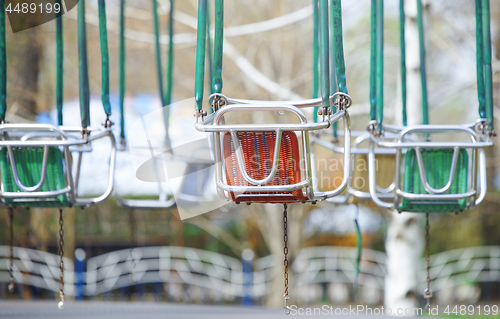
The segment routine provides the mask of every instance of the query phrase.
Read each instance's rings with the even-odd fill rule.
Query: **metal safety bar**
[[[6,147],[8,151],[11,167],[15,183],[21,191],[19,192],[6,192],[0,189],[0,198],[48,198],[66,194],[73,205],[78,206],[85,206],[103,201],[111,194],[114,184],[115,161],[116,155],[116,145],[114,136],[110,128],[87,128],[83,131],[81,127],[60,127],[48,124],[0,124],[0,135],[4,136],[0,143],[0,147]],[[78,186],[82,153],[90,150],[81,146],[89,145],[91,148],[91,143],[96,140],[105,137],[109,137],[111,144],[111,151],[109,163],[109,171],[107,188],[103,194],[97,197],[91,198],[78,198]],[[16,165],[16,160],[12,149],[17,147],[40,147],[44,149],[41,174],[39,182],[33,186],[27,186],[23,185],[19,178]],[[38,191],[42,186],[46,179],[48,162],[48,152],[50,147],[61,147],[64,154],[65,176],[67,187],[58,190],[46,191]],[[77,168],[76,177],[73,179],[71,155],[72,152],[78,153],[79,157]],[[49,140],[34,139],[36,138],[53,138]],[[15,140],[9,138],[16,138]]]

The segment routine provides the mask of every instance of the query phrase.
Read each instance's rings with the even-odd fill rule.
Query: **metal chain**
[[[60,281],[59,285],[60,295],[60,301],[58,304],[58,308],[62,310],[64,306],[65,297],[64,292],[64,262],[63,258],[64,254],[64,239],[63,218],[63,209],[59,209],[59,223],[60,227],[59,234],[59,245],[60,267]]]
[[[426,225],[425,229],[426,235],[425,233],[426,247],[426,260],[427,282],[427,287],[424,291],[424,298],[427,300],[426,305],[426,311],[429,312],[430,310],[430,302],[433,295],[432,291],[430,287],[430,232],[429,217],[429,213],[426,213]]]
[[[13,231],[13,209],[14,208],[10,207],[8,208],[9,212],[9,219],[10,225],[9,223],[10,230],[10,234],[9,255],[9,263],[10,261],[9,270],[9,276],[10,274],[8,289],[10,293],[14,292],[15,285],[13,273],[13,265],[14,261],[13,246],[13,236],[14,238]]]
[[[289,297],[288,288],[288,257],[287,259],[288,252],[288,248],[287,241],[288,243],[287,226],[287,205],[285,202],[284,207],[283,215],[284,235],[283,239],[284,241],[284,296],[283,294],[284,300],[284,308],[285,314],[289,315],[291,310],[291,308],[287,305]]]

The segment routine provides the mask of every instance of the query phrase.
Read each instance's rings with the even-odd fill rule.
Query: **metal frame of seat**
[[[321,105],[321,99],[317,99],[294,102],[276,102],[230,99],[220,94],[213,94],[214,100],[224,101],[223,106],[215,108],[215,112],[206,117],[197,116],[196,129],[203,132],[213,133],[213,140],[216,168],[216,181],[221,198],[230,199],[228,193],[232,192],[241,193],[247,192],[258,193],[288,192],[303,189],[308,201],[315,201],[322,200],[339,195],[347,186],[350,170],[350,143],[345,143],[344,160],[347,164],[344,168],[344,175],[341,185],[334,190],[323,192],[315,192],[312,181],[313,180],[310,149],[309,132],[328,128],[333,123],[341,119],[344,121],[344,135],[350,137],[350,120],[346,107],[339,107],[335,114],[325,117],[322,122],[309,123],[304,114],[299,108],[304,107],[312,107]],[[277,136],[273,152],[270,156],[272,160],[272,168],[270,174],[262,180],[254,180],[245,169],[243,155],[238,145],[237,132],[275,132]],[[301,158],[304,162],[304,168],[302,172],[302,180],[293,184],[276,185],[270,186],[268,185],[276,175],[280,156],[281,134],[285,131],[301,132]],[[300,122],[295,124],[224,124],[224,113],[247,111],[255,112],[260,111],[289,112],[295,115]],[[222,144],[223,133],[230,133],[232,141],[236,146],[236,156],[240,173],[250,186],[235,186],[227,183],[226,166]],[[338,97],[347,97],[342,93],[332,95],[331,99],[335,105],[340,105]],[[277,195],[269,194],[270,198]]]
[[[395,141],[388,141],[382,137],[371,135],[372,142],[369,149],[369,177],[370,193],[373,201],[379,206],[391,209],[398,208],[402,198],[414,201],[443,201],[467,199],[467,208],[471,208],[481,203],[485,196],[487,190],[486,159],[484,149],[493,145],[485,126],[485,120],[479,120],[475,123],[464,125],[420,125],[409,127],[400,127],[384,125],[384,130],[390,130],[399,135]],[[386,202],[381,199],[376,192],[375,157],[375,145],[383,148],[396,149],[396,160],[394,202]],[[429,184],[426,177],[426,168],[423,163],[421,151],[427,149],[453,149],[453,154],[448,181],[445,186],[437,189]],[[428,194],[416,194],[405,192],[401,186],[404,175],[404,166],[401,161],[405,158],[404,150],[414,149],[416,153],[420,180]],[[468,169],[468,189],[465,193],[447,194],[455,178],[458,154],[461,149],[467,150],[472,154]],[[413,134],[428,135],[444,133],[465,133],[471,142],[457,142],[407,141],[407,138]]]
[[[356,170],[356,166],[352,162],[350,165],[350,176],[345,190],[345,194],[330,198],[326,201],[336,204],[347,204],[351,201],[355,200],[364,201],[371,201],[372,197],[369,191],[363,191],[358,189],[353,183],[354,177]],[[365,155],[368,161],[369,147],[363,147],[362,144],[371,143],[371,134],[366,131],[352,131],[350,137],[352,138],[351,155],[352,155],[351,162],[355,161],[356,156],[361,155]],[[344,148],[335,141],[328,141],[321,138],[321,136],[313,136],[312,141],[313,144],[321,146],[338,154],[344,154]],[[387,188],[376,185],[376,192],[378,198],[385,199],[394,199],[395,179]],[[376,158],[377,155],[394,155],[395,159],[397,151],[395,149],[377,148],[374,150]],[[344,134],[340,133],[337,136],[345,138]]]
[[[110,128],[87,128],[83,135],[81,127],[56,126],[48,124],[0,124],[0,134],[4,137],[0,142],[0,147],[7,148],[14,181],[20,192],[10,192],[4,191],[3,182],[0,192],[0,198],[19,199],[56,197],[62,195],[66,195],[73,206],[85,206],[98,203],[106,199],[112,193],[114,182],[114,173],[116,153],[115,139]],[[108,181],[106,189],[102,195],[92,198],[84,198],[78,197],[78,186],[80,178],[81,161],[83,153],[92,151],[92,142],[105,137],[109,138],[111,146]],[[32,148],[44,148],[43,160],[40,179],[36,184],[31,186],[23,185],[19,178],[16,166],[16,160],[13,154],[13,148]],[[48,191],[38,191],[44,183],[47,175],[47,165],[48,151],[50,147],[59,147],[64,155],[64,171],[66,183],[66,187],[61,189]],[[74,177],[72,169],[71,153],[78,153],[78,158],[76,164],[77,169]]]
[[[372,120],[367,127],[370,135],[369,159],[369,187],[372,200],[379,206],[400,211],[411,211],[428,213],[433,212],[448,212],[472,208],[484,199],[487,189],[486,161],[484,149],[493,145],[491,138],[494,134],[493,129],[493,109],[491,79],[491,49],[489,11],[489,0],[476,0],[476,34],[477,78],[479,110],[479,119],[474,123],[462,125],[429,125],[424,34],[422,1],[417,1],[417,21],[419,37],[420,65],[422,92],[422,125],[407,126],[406,105],[406,81],[404,16],[404,2],[400,2],[401,75],[403,106],[403,127],[383,124],[383,1],[375,1],[377,13],[372,17],[372,48],[376,48],[377,53],[374,59],[371,82],[372,88]],[[379,149],[396,150],[396,160],[394,182],[395,187],[391,192],[394,196],[394,202],[384,201],[379,194],[375,169],[375,145]],[[467,140],[439,142],[431,140],[435,135],[450,134],[467,136]],[[433,163],[432,167],[425,167],[424,162],[424,154],[430,158],[438,156],[442,161]],[[442,185],[430,185],[428,175],[436,182]],[[405,169],[417,169],[419,172],[405,172]],[[437,174],[427,175],[432,168]],[[458,169],[461,176],[456,184]],[[414,191],[415,186],[419,189]]]

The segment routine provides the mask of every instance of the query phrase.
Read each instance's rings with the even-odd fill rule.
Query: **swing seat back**
[[[440,188],[446,185],[450,177],[450,168],[452,164],[454,150],[449,148],[422,149],[421,151],[423,162],[425,169],[425,175],[430,186],[434,188]],[[442,213],[459,212],[466,208],[468,200],[467,198],[452,200],[411,200],[404,197],[398,207],[398,211],[430,213]],[[404,170],[403,191],[413,194],[429,194],[425,189],[420,177],[417,159],[417,154],[415,149],[409,149],[405,156],[404,165]],[[464,149],[460,149],[458,154],[454,179],[449,190],[444,194],[461,194],[468,192],[468,180],[469,158],[468,152]]]
[[[42,174],[42,166],[44,149],[39,147],[19,147],[12,149],[14,156],[19,179],[22,184],[28,186],[34,186],[39,182]],[[66,187],[65,171],[62,153],[58,147],[48,147],[48,159],[46,171],[46,177],[44,182],[38,191],[43,192],[60,190]],[[64,194],[59,196],[44,198],[4,198],[4,203],[10,206],[31,207],[70,207],[71,203],[67,196]],[[11,161],[6,147],[0,148],[0,169],[3,192],[21,192],[15,181],[11,166]]]
[[[353,171],[352,175],[353,175],[350,187],[348,188],[348,192],[355,196],[350,199],[349,203],[357,203],[365,201],[370,198],[369,188],[368,159],[368,155],[364,154],[359,154],[354,156]],[[390,189],[393,184],[394,178],[394,169],[396,161],[395,154],[377,154],[375,157],[375,174],[378,187]],[[379,193],[379,197],[383,197],[391,192],[386,193]]]
[[[276,140],[276,133],[264,131],[252,132],[238,132],[237,135],[243,156],[245,165],[244,169],[251,178],[259,180],[263,179],[271,173]],[[292,185],[301,182],[301,176],[299,143],[296,133],[292,131],[282,131],[282,137],[279,158],[276,175],[266,186]],[[283,203],[288,202],[302,202],[308,199],[301,189],[296,190],[279,192],[257,192],[257,191],[237,193],[233,192],[229,192],[232,200],[236,202]],[[232,186],[254,186],[243,177],[237,160],[235,147],[229,132],[225,132],[223,139],[224,152],[226,175],[227,183]]]

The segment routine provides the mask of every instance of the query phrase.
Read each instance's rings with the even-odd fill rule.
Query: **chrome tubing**
[[[344,117],[345,135],[350,137],[350,122],[348,113],[344,110],[329,116],[327,120],[319,123],[308,123],[306,117],[295,105],[283,105],[283,101],[272,104],[267,103],[259,104],[232,104],[224,106],[201,121],[197,120],[195,126],[198,131],[214,133],[214,141],[216,172],[215,177],[219,195],[222,199],[229,199],[229,192],[274,192],[291,191],[299,189],[304,189],[309,200],[316,201],[339,195],[345,188],[349,177],[350,163],[344,166],[344,177],[342,183],[337,189],[326,192],[314,192],[312,185],[312,173],[310,156],[311,156],[308,131],[318,130],[326,128],[339,119]],[[237,135],[238,131],[276,131],[276,143],[274,148],[273,161],[271,172],[265,179],[259,180],[252,179],[246,171]],[[302,143],[305,166],[305,176],[301,182],[290,185],[266,186],[276,176],[280,154],[281,136],[283,131],[289,131],[302,132]],[[248,124],[228,125],[224,124],[223,117],[226,113],[239,111],[287,111],[296,115],[301,123],[295,124]],[[221,133],[229,132],[236,149],[236,155],[239,168],[242,175],[246,181],[255,186],[232,186],[225,183],[225,160],[223,156],[223,148],[221,144]],[[347,145],[344,157],[347,162],[350,158],[350,145]]]
[[[340,194],[347,188],[348,182],[350,178],[351,168],[351,151],[350,132],[351,134],[350,125],[350,118],[348,113],[344,112],[343,118],[344,124],[344,133],[345,137],[344,142],[344,153],[343,178],[341,184],[335,189],[330,191],[324,192],[314,192],[314,199],[319,200],[324,200],[328,198],[334,197]]]
[[[386,142],[375,136],[371,135],[371,140],[369,156],[369,185],[371,198],[377,205],[391,210],[398,206],[401,198],[412,200],[428,200],[439,201],[469,199],[467,206],[472,207],[482,202],[485,198],[487,187],[486,161],[484,149],[494,144],[484,133],[477,131],[477,125],[481,120],[475,123],[466,125],[420,125],[409,127],[384,126],[384,129],[388,129],[392,132],[400,132],[397,140],[393,142]],[[393,148],[397,149],[396,156],[396,170],[394,203],[389,203],[381,200],[380,191],[376,186],[374,167],[374,143],[381,147]],[[449,180],[444,187],[437,189],[430,186],[427,180],[421,150],[423,148],[445,148],[454,150],[450,170]],[[420,179],[424,188],[429,194],[415,194],[406,192],[400,189],[401,177],[401,162],[404,150],[409,148],[415,149]],[[469,170],[469,177],[471,184],[467,192],[456,194],[445,194],[450,188],[455,178],[459,152],[462,148],[472,150],[472,160]],[[468,135],[470,142],[408,142],[404,140],[412,133],[428,134],[439,133],[451,133],[454,132],[462,132]]]
[[[66,194],[73,205],[78,206],[85,206],[102,201],[108,197],[112,191],[114,183],[116,148],[114,136],[110,128],[88,128],[84,130],[80,127],[59,127],[48,124],[2,124],[0,127],[0,133],[12,137],[19,137],[19,140],[4,140],[0,141],[0,147],[7,147],[11,163],[11,167],[16,184],[23,192],[8,192],[0,191],[0,197],[21,199],[22,198],[46,198],[55,197]],[[110,138],[111,144],[110,169],[107,189],[104,194],[95,198],[89,198],[81,199],[77,197],[77,192],[72,174],[71,151],[69,146],[78,146],[89,145],[92,141],[106,136]],[[27,187],[20,182],[17,170],[15,158],[12,149],[14,147],[44,147],[44,153],[42,163],[42,171],[40,180],[35,186]],[[49,147],[61,147],[64,154],[65,177],[67,185],[65,188],[51,191],[38,191],[42,186],[46,178],[48,162],[48,153]],[[38,137],[56,138],[51,140],[32,140]],[[79,133],[82,137],[75,138],[67,133]],[[77,173],[77,182],[80,173],[78,168]],[[89,133],[94,133],[90,138]],[[82,151],[79,151],[80,158]]]

